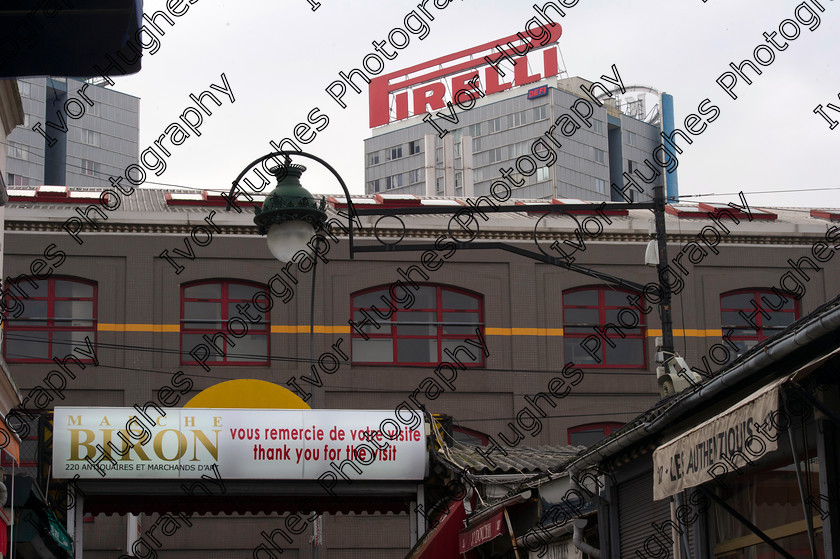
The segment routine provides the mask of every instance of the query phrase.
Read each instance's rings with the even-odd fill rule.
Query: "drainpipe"
[[[579,518],[572,521],[574,526],[573,537],[573,544],[577,549],[595,559],[600,559],[601,555],[600,550],[586,543],[583,539],[583,534],[582,529],[587,525],[587,520]]]
[[[576,518],[572,520],[573,526],[573,544],[577,549],[595,559],[601,559],[601,554],[600,550],[586,543],[583,538],[583,528],[587,525],[587,520],[583,518]],[[581,488],[575,476],[575,472],[570,469],[569,473],[570,487],[576,490],[580,493],[581,489],[587,493],[591,492],[585,488]]]

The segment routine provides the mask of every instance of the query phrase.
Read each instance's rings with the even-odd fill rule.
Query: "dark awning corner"
[[[138,36],[143,12],[143,0],[53,0],[45,2],[32,2],[28,0],[4,0],[0,11],[0,77],[50,76],[93,77],[101,74],[93,66],[98,66],[110,75],[134,74],[140,70],[141,60],[142,47]],[[109,55],[117,64],[110,64]]]

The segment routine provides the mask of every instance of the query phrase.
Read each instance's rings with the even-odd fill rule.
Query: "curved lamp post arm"
[[[355,208],[353,205],[349,191],[343,179],[340,175],[331,165],[321,158],[306,152],[300,151],[276,151],[258,158],[247,165],[233,181],[227,202],[225,211],[229,211],[233,200],[235,196],[235,191],[239,182],[251,168],[264,161],[279,156],[286,158],[286,163],[283,165],[288,165],[290,156],[300,156],[316,161],[329,170],[338,181],[344,192],[349,212],[348,219],[349,243],[350,258],[353,259],[353,218],[357,216]]]

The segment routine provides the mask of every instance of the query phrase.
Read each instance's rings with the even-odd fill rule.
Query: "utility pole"
[[[655,225],[658,253],[658,262],[657,266],[658,284],[662,292],[662,299],[659,304],[659,311],[662,328],[662,349],[666,356],[666,362],[674,353],[674,346],[671,310],[671,287],[663,280],[666,276],[668,263],[667,254],[667,241],[665,223],[665,192],[664,186],[654,186],[654,207]]]

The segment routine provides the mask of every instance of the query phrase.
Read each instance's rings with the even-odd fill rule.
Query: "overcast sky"
[[[751,205],[840,207],[840,125],[831,131],[828,122],[811,111],[819,104],[840,106],[840,1],[808,0],[805,8],[793,1],[655,0],[583,0],[560,20],[564,30],[558,43],[569,74],[595,80],[616,64],[625,84],[647,84],[674,96],[677,127],[707,97],[720,108],[721,116],[684,151],[678,169],[681,195],[745,191]],[[382,41],[418,3],[400,0],[322,0],[316,12],[306,0],[248,0],[243,2],[198,0],[168,28],[157,53],[145,56],[140,74],[115,79],[116,89],[140,97],[140,149],[149,146],[191,103],[189,96],[219,85],[224,72],[235,97],[206,116],[200,134],[171,150],[165,173],[151,181],[200,188],[226,188],[248,162],[270,151],[269,141],[291,136],[294,127],[316,106],[329,116],[330,123],[305,149],[329,161],[342,175],[353,193],[364,193],[363,139],[369,137],[367,92],[346,94],[348,109],[341,109],[324,91],[340,72],[360,67],[363,57],[374,50],[371,41]],[[435,18],[424,41],[412,35],[410,44],[384,67],[389,72],[518,32],[534,14],[533,0],[455,0],[442,10],[429,1],[426,7]],[[776,32],[784,19],[812,20],[809,10],[819,14],[819,26],[812,31],[802,23],[800,33],[775,59],[749,86],[743,81],[733,89],[739,98],[733,101],[715,81],[734,62],[753,57],[753,48],[767,43],[762,34]],[[328,173],[317,171],[306,173],[304,183],[313,193],[335,193],[341,189]],[[144,0],[146,14],[165,8],[165,0]],[[818,188],[831,190],[753,195],[749,192]],[[736,196],[702,198],[726,202]],[[795,33],[795,26],[786,23],[785,33]],[[840,112],[825,109],[834,118],[840,119]]]

